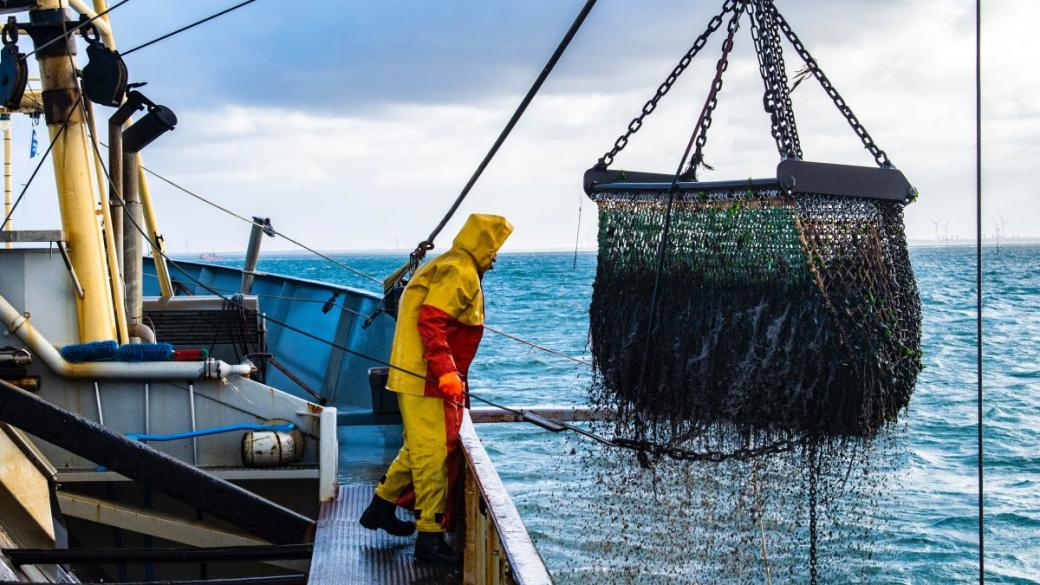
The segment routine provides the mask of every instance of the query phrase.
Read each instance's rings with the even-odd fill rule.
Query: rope
[[[65,30],[62,35],[55,37],[35,48],[24,56],[27,58],[63,39],[67,39],[71,34],[88,25],[130,1],[131,0],[122,0],[116,4],[88,19],[79,23],[71,29]],[[64,19],[63,26],[64,28]]]
[[[145,167],[141,167],[149,174],[206,204],[242,221],[251,225],[258,224],[253,220],[241,215],[202,196]],[[338,266],[374,282],[381,283],[379,279],[361,271],[318,251],[287,235],[277,230],[273,230],[276,235],[317,256]],[[567,355],[527,340],[485,325],[485,329],[547,353],[585,365],[591,366],[590,362]],[[258,295],[274,298],[283,298],[287,300],[299,300],[310,301],[314,299],[303,299],[288,297],[276,297],[272,295]],[[349,312],[369,318],[369,315],[363,315],[344,306],[335,304],[339,307]],[[316,302],[326,302],[314,300]]]
[[[576,231],[574,251],[572,267],[572,271],[575,271],[577,266],[578,252],[580,237],[582,213],[583,209],[583,197],[580,193],[578,194],[579,202],[577,224]]]
[[[985,584],[985,541],[984,528],[985,524],[984,503],[984,456],[983,361],[983,272],[982,239],[982,82],[981,51],[982,23],[981,0],[976,0],[976,45],[975,49],[976,115],[976,339],[977,361],[977,445],[978,511],[979,579],[980,585]]]
[[[66,120],[55,136],[53,140],[50,141],[48,146],[41,159],[34,169],[28,180],[21,191],[4,220],[0,225],[7,225],[38,173],[38,172],[46,160],[54,145],[61,137],[68,125],[68,120]],[[82,101],[82,95],[79,100]]]
[[[308,331],[267,315],[263,318],[288,330],[351,355],[401,372],[405,374],[425,380],[431,380],[428,376],[403,368],[392,363],[366,354],[337,343],[322,338]],[[186,271],[166,253],[160,250],[156,250],[167,262],[198,286],[221,298],[226,303],[236,307],[248,314],[258,314],[234,298],[223,295],[216,289],[204,283]],[[615,439],[607,438],[567,422],[557,420],[550,417],[542,417],[551,422],[555,423],[566,429],[583,435],[605,445],[621,448],[634,448],[620,443]],[[472,398],[496,408],[522,416],[522,411],[498,404],[473,393],[466,393]],[[124,217],[142,236],[147,237],[147,231],[131,216]],[[107,168],[102,161],[101,165],[106,177],[112,181]],[[97,144],[92,140],[99,162],[101,159]],[[120,203],[124,203],[119,193],[112,194]]]
[[[559,351],[536,343],[485,324],[483,328],[488,331],[558,357],[583,365],[591,367],[592,363],[587,360],[565,354]],[[320,304],[324,304],[328,302],[323,300],[261,293],[251,293],[259,297],[297,302],[306,302]],[[350,314],[367,319],[370,315],[350,308],[342,304],[334,302],[330,305]],[[220,292],[233,294],[239,292],[228,289],[214,288]],[[158,278],[155,274],[147,273],[147,277]]]
[[[260,225],[252,219],[237,213],[182,186],[142,165],[144,171],[178,190],[191,196],[202,202],[231,216],[251,225]],[[323,259],[355,274],[376,283],[383,282],[376,277],[346,264],[320,252],[313,248],[275,229],[271,228],[274,234],[307,251]],[[107,148],[107,144],[101,143]]]
[[[652,343],[658,302],[660,283],[666,251],[668,246],[672,219],[672,210],[679,180],[682,176],[684,167],[702,131],[705,120],[709,118],[713,103],[721,87],[721,80],[728,64],[728,58],[733,46],[733,42],[743,10],[743,5],[738,5],[734,10],[727,27],[729,32],[723,43],[723,52],[717,64],[716,73],[706,100],[670,185],[665,215],[665,220],[657,252],[657,258],[654,281],[647,318],[647,332],[643,356],[649,355]],[[641,367],[639,385],[641,388],[645,379],[646,363],[645,357]]]
[[[245,0],[245,1],[185,26],[139,45],[120,54],[124,57],[134,52],[171,37],[228,13],[256,1],[257,0]]]
[[[573,362],[591,367],[592,363],[586,360],[567,355],[560,352],[505,332],[489,326],[485,324],[484,329],[499,335],[550,354],[569,360]]]
[[[450,207],[447,212],[425,240],[419,244],[414,253],[418,259],[424,258],[426,251],[431,249],[436,238],[457,210],[516,125],[580,28],[595,4],[597,0],[587,0],[583,7],[577,16],[521,102],[495,141]]]

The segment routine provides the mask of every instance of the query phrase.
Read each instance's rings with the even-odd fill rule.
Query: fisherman
[[[459,494],[462,462],[459,439],[466,389],[466,376],[482,336],[484,317],[484,302],[481,284],[484,273],[492,269],[499,249],[514,229],[503,216],[472,213],[454,240],[452,248],[417,271],[407,286],[402,296],[391,354],[387,389],[396,392],[404,426],[404,444],[378,485],[373,500],[360,518],[361,525],[369,529],[381,528],[393,535],[408,536],[418,528],[415,550],[416,560],[457,565],[460,559],[444,539],[444,532],[452,527],[454,503]],[[414,509],[416,523],[399,520],[395,514],[398,505]]]

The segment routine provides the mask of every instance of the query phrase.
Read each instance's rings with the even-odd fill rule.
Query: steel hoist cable
[[[718,95],[723,85],[722,78],[728,67],[728,59],[733,48],[735,35],[739,28],[739,22],[745,7],[744,3],[736,2],[727,25],[727,36],[722,45],[722,54],[716,65],[716,71],[711,87],[691,136],[672,179],[665,211],[664,223],[658,246],[654,282],[647,317],[647,325],[644,350],[644,356],[648,355],[652,345],[658,302],[658,298],[665,257],[669,242],[673,206],[678,183],[688,160],[691,162],[689,172],[695,176],[697,167],[702,163],[702,150],[706,143],[707,131],[710,127],[713,113],[718,103]],[[639,389],[644,385],[646,370],[646,360],[644,359],[641,366],[639,380]],[[692,158],[690,156],[696,144],[696,150]]]
[[[264,319],[300,335],[370,362],[393,369],[417,378],[428,380],[428,376],[403,368],[385,360],[360,352],[341,344],[322,338],[311,332],[267,315],[263,315]],[[197,286],[220,298],[226,304],[237,308],[246,314],[259,315],[256,311],[246,306],[235,297],[224,295],[217,289],[196,278],[183,268],[164,251],[156,250],[169,264],[179,271]],[[630,449],[635,448],[615,439],[608,438],[570,423],[544,416],[540,418],[562,429],[580,434],[607,446]],[[499,404],[467,391],[467,396],[496,408],[524,417],[524,411]],[[125,217],[136,231],[147,238],[147,231],[130,216]],[[111,177],[103,161],[100,166],[106,177],[111,181]],[[97,143],[92,140],[99,161],[101,161]],[[122,197],[117,193],[113,193],[116,200],[123,203]],[[534,424],[538,423],[525,419]]]
[[[262,225],[252,219],[235,212],[184,187],[146,167],[141,166],[144,171],[180,191],[245,223],[252,225]],[[376,283],[382,282],[378,278],[333,258],[274,228],[270,227],[275,236],[280,237],[301,248],[339,267]]]
[[[739,451],[732,453],[705,453],[675,449],[659,450],[654,454],[684,461],[711,461],[715,462],[743,458],[760,454],[790,451],[795,446],[790,440],[783,440],[752,451]],[[427,380],[427,376],[401,367],[387,361],[322,338],[308,331],[267,315],[263,315],[266,320],[305,337],[370,362],[393,369],[407,375]],[[647,452],[653,448],[619,437],[610,438],[567,422],[542,415],[540,418],[562,429],[582,435],[606,446],[641,452]],[[162,251],[158,252],[172,266],[198,286],[248,314],[257,315],[257,312],[232,297],[227,296],[193,276]],[[520,416],[526,416],[523,410],[499,404],[474,393],[467,392],[468,397],[498,409]],[[147,232],[131,218],[128,218],[133,228],[144,236]],[[539,423],[524,418],[525,422]]]
[[[187,25],[136,46],[120,54],[124,57],[134,52],[177,35],[190,29],[226,14],[243,7],[256,1],[257,0],[247,0]]]
[[[308,331],[267,315],[263,315],[265,319],[288,330],[356,357],[402,372],[403,374],[427,380],[428,376],[403,368],[385,360],[360,352],[343,345],[322,338]],[[641,452],[648,451],[643,445],[618,437],[610,438],[567,422],[545,416],[539,417],[560,429],[580,434],[605,446]],[[246,306],[235,298],[223,295],[216,289],[196,278],[184,269],[164,251],[157,251],[167,262],[199,287],[222,299],[225,303],[237,307],[248,314],[258,315],[256,311]],[[671,449],[656,454],[688,461],[723,461],[731,458],[746,457],[749,453],[739,452],[735,455],[710,453],[703,454],[698,452]],[[468,391],[466,396],[493,407],[523,417],[527,416],[523,410],[505,406]],[[794,447],[790,441],[781,441],[756,450],[756,453],[773,453],[787,451]],[[130,216],[126,217],[133,228],[147,238],[147,231]],[[538,423],[525,417],[523,421],[538,425]],[[107,168],[102,164],[103,170],[108,177]],[[120,200],[118,193],[115,199]]]
[[[144,171],[182,192],[245,223],[252,225],[260,225],[253,220],[231,210],[193,191],[186,188],[146,167],[141,167]],[[323,253],[276,229],[271,228],[274,234],[307,251],[333,264],[376,283],[383,282],[375,277]],[[586,360],[582,360],[498,329],[485,325],[485,329],[502,336],[552,355],[585,365],[592,365]],[[348,311],[367,318],[373,317],[347,308],[341,305],[335,305]],[[277,297],[289,300],[300,300],[318,302],[325,302],[309,299],[295,299],[288,297]],[[103,142],[99,144],[108,147]],[[260,295],[270,297],[273,295]]]
[[[38,173],[40,169],[46,161],[55,144],[62,136],[68,125],[68,119],[66,119],[56,135],[49,143],[47,148],[22,189],[5,218],[0,224],[0,226],[6,226],[23,199]],[[78,103],[72,107],[79,107]],[[80,102],[82,102],[82,96],[80,96]]]
[[[413,252],[409,264],[405,267],[412,269],[423,259],[428,251],[433,249],[436,238],[453,216],[506,140],[546,80],[595,5],[597,0],[587,0],[582,8],[515,111],[445,214],[426,239],[419,243]],[[399,270],[391,279],[391,286],[402,279],[407,271]]]
[[[592,363],[587,360],[565,354],[559,351],[536,343],[491,326],[484,324],[483,329],[546,353],[578,364],[591,367]],[[340,303],[334,302],[330,304],[328,300],[324,300],[253,292],[252,294],[258,297],[280,300],[318,304],[327,304],[330,308],[335,307],[352,315],[363,318],[367,318],[371,315],[350,308]],[[233,294],[238,291],[228,289],[214,288],[223,293]],[[155,274],[145,273],[148,277],[157,278]]]
[[[35,48],[24,56],[27,58],[63,39],[67,39],[72,34],[84,27],[88,26],[96,20],[107,15],[113,11],[129,2],[131,0],[123,0],[88,19],[78,22],[73,28],[63,31],[63,34],[55,37]]]
[[[976,313],[977,421],[977,445],[978,537],[979,557],[978,561],[980,585],[985,584],[985,513],[984,480],[984,394],[983,361],[984,350],[983,339],[983,276],[982,217],[983,190],[982,177],[982,77],[981,49],[982,41],[982,19],[981,0],[976,0],[975,12],[976,26],[975,37],[976,150]]]

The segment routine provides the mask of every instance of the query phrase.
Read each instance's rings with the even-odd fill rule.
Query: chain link
[[[776,83],[783,101],[785,121],[788,129],[788,144],[794,156],[799,159],[803,157],[789,86],[780,34],[776,22],[775,16],[776,10],[774,4],[769,0],[771,20],[769,30],[771,34],[772,47],[774,52],[773,57],[776,65],[777,77]]]
[[[699,451],[643,440],[620,438],[613,439],[612,443],[619,447],[631,449],[655,457],[667,457],[674,460],[719,463],[732,460],[751,460],[762,456],[792,451],[795,445],[794,441],[787,438],[775,441],[759,447],[744,447],[728,451]]]
[[[712,18],[705,31],[701,34],[650,99],[645,103],[639,115],[630,122],[625,132],[617,138],[613,147],[599,159],[598,166],[605,168],[612,164],[617,154],[621,152],[627,145],[630,137],[640,129],[645,118],[655,110],[659,101],[668,93],[675,82],[705,45],[710,37],[721,25],[726,14],[735,10],[744,0],[726,0],[720,13]]]
[[[751,32],[755,45],[760,72],[764,86],[763,107],[770,116],[771,122],[771,132],[781,156],[785,158],[803,158],[790,94],[780,39],[775,20],[767,8],[768,0],[754,0],[749,7],[751,14]]]
[[[778,27],[791,43],[810,71],[819,82],[840,112],[846,119],[853,130],[860,138],[864,146],[871,154],[880,167],[885,168],[893,166],[886,153],[880,149],[824,73],[817,62],[807,50],[789,24],[779,12],[771,0],[765,0]]]
[[[802,159],[803,155],[795,117],[781,44],[781,31],[791,43],[811,74],[816,78],[880,167],[885,168],[893,166],[887,155],[874,141],[774,4],[773,0],[726,0],[720,13],[713,17],[706,28],[649,100],[644,105],[639,115],[631,120],[624,133],[617,138],[612,148],[598,160],[598,167],[607,168],[627,145],[631,136],[640,130],[646,117],[655,111],[659,101],[669,92],[675,82],[705,45],[710,36],[721,27],[726,14],[733,12],[741,13],[746,7],[751,17],[751,31],[765,91],[763,105],[771,120],[771,133],[782,157]],[[721,86],[721,78],[717,77],[708,106],[707,114],[697,139],[697,150],[690,162],[692,168],[697,164],[703,164],[702,153],[706,140],[706,132],[711,124],[711,115],[717,103],[717,94]],[[725,54],[719,65],[726,67]]]
[[[727,25],[727,36],[722,45],[722,54],[716,65],[716,74],[696,128],[695,151],[689,162],[689,166],[686,173],[696,178],[696,170],[699,166],[704,165],[703,152],[707,139],[707,133],[711,126],[713,113],[718,103],[718,95],[723,85],[723,75],[728,68],[729,62],[729,56],[733,48],[735,35],[739,28],[739,22],[746,6],[744,2],[740,2],[734,11]]]

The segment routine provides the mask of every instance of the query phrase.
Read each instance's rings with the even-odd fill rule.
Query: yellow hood
[[[515,228],[503,216],[484,214],[471,214],[453,241],[453,249],[462,250],[469,253],[476,261],[480,270],[485,272],[491,265],[492,259]]]

